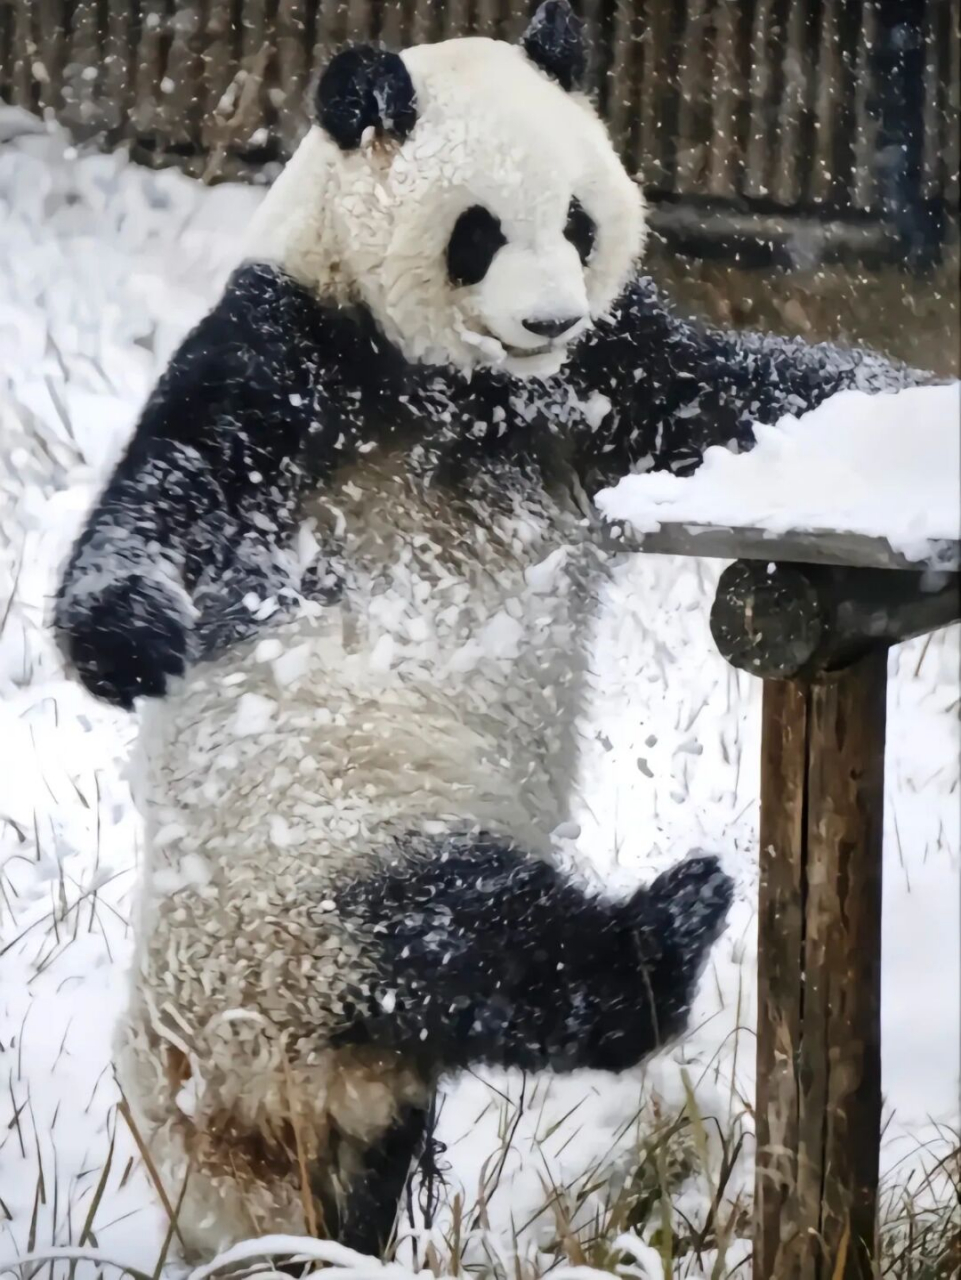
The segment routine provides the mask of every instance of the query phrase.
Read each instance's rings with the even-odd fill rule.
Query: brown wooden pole
[[[880,1043],[881,880],[887,648],[880,646],[845,669],[804,681],[765,682],[762,745],[757,1091],[756,1274],[766,1280],[867,1280],[873,1269],[881,1114]]]
[[[766,681],[763,689],[758,928],[758,1010],[756,1092],[755,1271],[759,1279],[774,1276],[784,1242],[790,1244],[797,1178],[798,1113],[797,1059],[800,1031],[804,930],[802,887],[806,838],[807,769],[810,693],[804,682]]]

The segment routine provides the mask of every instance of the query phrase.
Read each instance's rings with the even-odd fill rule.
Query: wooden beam
[[[771,680],[813,675],[845,666],[875,647],[883,648],[961,620],[961,583],[955,574],[892,573],[885,570],[737,561],[722,572],[711,613],[711,632],[721,654],[736,667]]]

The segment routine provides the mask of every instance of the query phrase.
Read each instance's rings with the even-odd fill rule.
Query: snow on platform
[[[208,191],[175,173],[152,174],[115,156],[77,155],[57,133],[0,143],[0,1264],[30,1247],[84,1243],[153,1275],[165,1229],[165,1219],[122,1120],[110,1066],[110,1029],[125,997],[140,830],[124,774],[136,722],[98,704],[65,678],[44,624],[58,565],[88,504],[172,346],[215,296],[258,193],[227,186]],[[597,1186],[590,1169],[618,1169],[636,1148],[640,1101],[656,1088],[669,1108],[684,1101],[682,1066],[689,1072],[706,1116],[748,1118],[752,1099],[759,720],[759,683],[725,665],[711,643],[707,620],[719,563],[654,555],[627,557],[606,590],[591,647],[593,704],[582,728],[581,836],[576,852],[587,874],[612,890],[629,890],[696,845],[718,851],[739,886],[729,930],[712,955],[688,1038],[669,1055],[624,1076],[581,1075],[554,1081],[477,1073],[447,1089],[440,1123],[451,1195],[461,1187],[470,1206],[486,1174],[488,1222],[472,1264],[499,1257],[510,1276],[515,1249],[541,1270],[554,1258],[536,1253],[557,1231],[551,1215],[539,1215],[548,1186]],[[914,1166],[933,1165],[945,1148],[936,1124],[958,1125],[961,842],[958,627],[893,650],[890,661],[884,900],[884,1086],[891,1123],[883,1155],[890,1175],[902,1183]],[[703,1177],[692,1175],[679,1196],[685,1215],[702,1222],[711,1195]],[[728,1188],[743,1193],[752,1185],[748,1143]],[[681,1258],[679,1274],[707,1274],[693,1258]],[[604,1193],[588,1194],[579,1221],[587,1220]],[[67,1277],[72,1267],[64,1261],[38,1274]],[[97,1274],[95,1265],[81,1263],[76,1280]]]
[[[702,467],[685,479],[664,471],[630,475],[597,496],[598,507],[609,520],[627,522],[637,533],[654,533],[667,523],[760,530],[771,536],[799,531],[841,533],[881,539],[911,562],[941,562],[944,544],[956,544],[961,535],[961,383],[874,395],[854,390],[842,391],[801,417],[786,415],[773,425],[755,427],[757,446],[748,454],[736,454],[721,446],[708,449]]]

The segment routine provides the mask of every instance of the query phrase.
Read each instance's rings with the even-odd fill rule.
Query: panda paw
[[[96,697],[130,711],[137,696],[161,697],[168,691],[171,680],[185,674],[189,625],[183,604],[172,589],[135,573],[99,591],[92,603],[78,604],[63,595],[58,603],[56,626],[63,650],[82,683]]]
[[[735,894],[735,886],[714,855],[698,853],[668,868],[650,886],[637,892],[633,904],[638,915],[664,955],[671,956],[678,980],[683,984],[695,982],[708,959],[710,949],[727,927],[727,916]]]
[[[724,931],[733,897],[733,881],[723,870],[716,856],[697,853],[677,863],[657,877],[646,892],[646,906],[653,909],[660,919],[665,921],[673,948],[693,971],[697,971],[706,959],[711,948]]]

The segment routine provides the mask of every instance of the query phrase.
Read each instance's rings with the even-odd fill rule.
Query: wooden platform
[[[831,530],[796,530],[779,534],[754,528],[664,522],[656,532],[640,533],[621,521],[605,521],[612,533],[609,543],[612,549],[724,559],[739,559],[909,571],[932,569],[956,572],[961,568],[961,540],[947,540],[932,544],[930,557],[923,561],[913,560],[893,549],[887,539]]]

